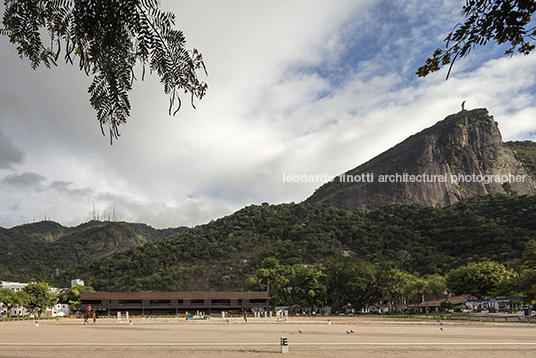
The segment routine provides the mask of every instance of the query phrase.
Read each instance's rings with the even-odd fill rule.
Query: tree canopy
[[[253,277],[248,280],[248,286],[254,290],[269,290],[272,307],[284,305],[296,309],[302,305],[315,309],[327,303],[336,311],[342,311],[345,304],[350,304],[358,312],[368,304],[373,304],[382,298],[382,286],[385,280],[379,267],[362,259],[349,257],[332,256],[314,264],[299,264],[283,265],[274,257],[265,258]]]
[[[69,304],[74,310],[80,303],[80,297],[82,292],[92,292],[96,291],[90,286],[86,286],[76,285],[68,289],[61,291],[58,297],[60,303],[65,304]]]
[[[520,274],[515,283],[514,282],[514,286],[518,291],[522,293],[525,298],[525,301],[534,303],[536,299],[536,241],[532,240],[527,244],[522,260],[522,264],[520,268]]]
[[[382,298],[382,291],[383,285],[386,285],[385,278],[378,266],[358,258],[346,257],[337,257],[333,256],[322,261],[323,268],[327,279],[327,303],[335,310],[342,310],[344,305],[350,303],[357,313],[368,304],[373,304]]]
[[[0,288],[0,303],[4,304],[6,308],[6,312],[8,317],[10,316],[11,310],[14,306],[20,304],[20,297],[13,291],[8,289],[2,288]]]
[[[470,263],[448,273],[446,277],[447,286],[456,294],[470,294],[478,298],[482,298],[492,295],[500,289],[500,285],[507,283],[507,281],[518,275],[514,272],[506,269],[504,265],[491,261],[485,261],[477,263]]]
[[[159,10],[159,0],[6,0],[1,34],[9,37],[10,42],[16,45],[20,58],[27,57],[33,69],[42,64],[49,68],[56,65],[62,51],[66,62],[72,64],[77,61],[80,69],[94,79],[89,87],[90,103],[97,113],[103,135],[103,126],[108,124],[111,141],[119,136],[118,126],[126,122],[130,115],[131,105],[128,98],[135,77],[134,68],[138,61],[143,67],[143,77],[146,65],[159,75],[165,93],[170,96],[169,114],[174,114],[180,109],[181,101],[179,94],[183,91],[191,96],[192,107],[194,98],[200,99],[206,94],[207,84],[198,80],[197,69],[206,70],[201,53],[196,48],[190,51],[185,48],[185,38],[182,31],[175,29],[175,14]],[[42,36],[45,31],[51,39],[49,45],[45,45]]]
[[[531,16],[536,10],[536,1],[532,0],[467,0],[462,9],[462,15],[466,18],[463,24],[458,23],[445,39],[446,45],[445,49],[437,48],[432,57],[427,59],[424,65],[419,68],[416,73],[420,77],[424,77],[433,72],[437,71],[443,66],[450,64],[446,78],[448,78],[453,65],[457,58],[461,58],[469,54],[471,50],[477,46],[485,45],[489,42],[495,42],[499,44],[509,44],[509,48],[505,51],[505,55],[511,55],[517,52],[527,55],[534,50],[535,45],[530,42],[536,38],[536,26]]]
[[[21,293],[21,302],[28,311],[32,313],[36,313],[40,314],[50,307],[53,307],[57,300],[57,295],[49,291],[49,284],[42,282],[35,283],[31,283],[24,287]]]

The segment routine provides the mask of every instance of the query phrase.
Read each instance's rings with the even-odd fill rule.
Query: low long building
[[[192,312],[201,311],[209,314],[223,311],[234,312],[249,311],[253,309],[261,311],[267,309],[269,305],[269,297],[268,292],[82,292],[80,299],[82,306],[86,307],[91,304],[92,309],[104,314],[114,315],[118,313],[127,311],[131,314],[181,314],[187,311]]]

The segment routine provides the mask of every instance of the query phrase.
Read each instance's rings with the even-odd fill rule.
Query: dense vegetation
[[[42,280],[54,286],[67,287],[71,278],[80,278],[98,291],[184,291],[207,290],[270,290],[273,304],[315,307],[326,303],[337,309],[348,303],[358,309],[388,296],[396,303],[412,297],[435,296],[447,287],[456,293],[477,293],[482,296],[521,292],[531,299],[535,296],[536,258],[536,196],[492,194],[482,195],[446,208],[435,208],[416,205],[388,204],[376,210],[345,210],[326,205],[318,207],[310,204],[252,205],[224,218],[162,238],[177,229],[155,230],[145,225],[107,222],[90,222],[74,228],[66,228],[54,222],[44,222],[3,230],[0,234],[4,249],[0,269],[20,281]],[[482,282],[489,282],[483,292]],[[483,277],[475,281],[467,277]],[[59,275],[54,274],[59,266]]]
[[[44,221],[36,223],[23,225],[8,229],[0,228],[0,279],[7,281],[20,281],[24,282],[40,280],[45,280],[49,282],[57,282],[53,277],[58,273],[101,258],[114,253],[124,251],[143,244],[157,241],[175,233],[186,230],[183,228],[157,230],[146,225],[120,222],[111,222],[91,221],[72,228],[66,227],[51,221]],[[62,282],[63,287],[69,283]]]
[[[522,163],[524,167],[531,176],[533,178],[536,180],[536,142],[527,140],[528,141],[517,141],[505,142],[504,145],[510,149],[514,150],[516,159]]]
[[[511,268],[516,268],[528,242],[536,237],[536,197],[526,196],[492,194],[478,197],[446,208],[436,208],[413,205],[390,204],[373,211],[340,209],[330,206],[319,207],[308,204],[255,205],[247,207],[231,215],[162,240],[109,256],[61,274],[53,284],[64,285],[73,277],[81,278],[97,290],[116,291],[231,290],[248,290],[247,279],[253,277],[266,257],[274,257],[282,265],[313,264],[330,257],[354,256],[387,269],[395,268],[421,277],[428,274],[447,274],[450,270],[471,262],[492,260]]]

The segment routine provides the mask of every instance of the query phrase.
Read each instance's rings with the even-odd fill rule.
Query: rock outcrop
[[[438,207],[447,206],[479,194],[502,193],[536,194],[536,182],[515,157],[514,152],[503,144],[501,135],[497,124],[486,109],[475,109],[470,111],[463,110],[410,137],[401,143],[358,167],[336,177],[334,181],[327,183],[318,189],[305,201],[319,205],[327,203],[343,208],[367,207],[373,209],[387,203],[419,204]]]

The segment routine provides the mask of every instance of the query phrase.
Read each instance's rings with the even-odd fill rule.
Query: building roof
[[[227,298],[250,299],[268,299],[269,297],[268,292],[262,291],[257,291],[253,292],[81,292],[80,300],[124,299],[187,299],[191,298],[196,299],[223,299]]]

